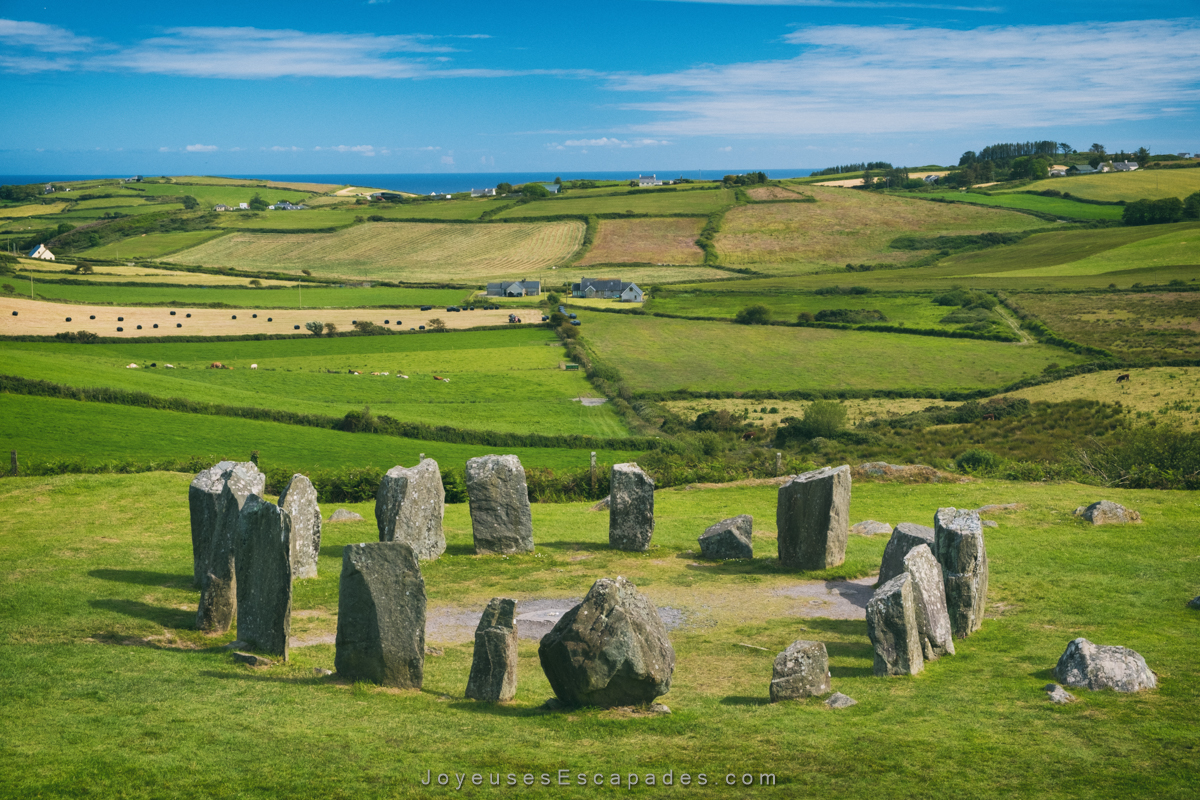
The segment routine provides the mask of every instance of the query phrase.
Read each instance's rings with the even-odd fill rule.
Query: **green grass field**
[[[192,630],[195,609],[185,474],[5,479],[0,484],[0,603],[7,619],[0,640],[7,734],[0,746],[4,793],[24,797],[411,797],[435,792],[438,774],[487,781],[547,777],[555,796],[594,798],[602,787],[577,785],[577,776],[639,776],[638,793],[654,794],[644,775],[671,773],[674,786],[664,796],[885,798],[958,797],[1191,799],[1200,788],[1193,750],[1199,689],[1192,642],[1197,613],[1184,605],[1199,589],[1194,568],[1193,498],[1184,493],[1113,491],[1104,495],[1142,511],[1143,526],[1086,528],[1068,513],[1097,494],[1086,486],[995,483],[932,486],[856,485],[850,518],[928,523],[937,507],[1020,501],[1027,506],[988,531],[989,607],[982,629],[915,678],[874,678],[865,622],[814,616],[810,599],[781,594],[831,578],[873,575],[887,537],[851,537],[844,567],[821,573],[787,573],[773,560],[774,487],[658,492],[654,543],[648,555],[616,552],[607,547],[607,516],[582,505],[534,505],[535,553],[504,558],[472,556],[466,505],[446,507],[447,554],[422,566],[428,597],[428,641],[444,653],[425,657],[423,691],[394,691],[314,677],[312,669],[333,667],[334,645],[293,646],[289,663],[259,669],[238,666],[222,647],[236,632],[210,638]],[[594,709],[549,712],[539,708],[551,692],[537,661],[535,641],[520,641],[517,697],[497,707],[462,699],[471,660],[471,627],[443,622],[481,609],[490,597],[579,598],[598,577],[627,576],[656,603],[680,611],[684,624],[670,634],[677,655],[666,717],[648,718]],[[1052,706],[1042,689],[1066,644],[1077,636],[1136,649],[1158,675],[1159,689],[1135,694],[1074,690],[1078,703]],[[370,502],[354,506],[368,521],[325,526],[317,577],[294,584],[292,634],[309,642],[333,633],[343,546],[377,538]],[[859,701],[853,708],[832,713],[817,699],[771,705],[766,701],[773,657],[798,637],[823,641],[829,651],[832,686]],[[759,519],[755,561],[708,565],[695,559],[695,538],[704,526],[737,510]],[[760,773],[774,775],[775,786],[758,786]],[[747,774],[753,787],[727,787]],[[562,768],[569,786],[554,785]]]
[[[1200,356],[1200,292],[1156,292],[1129,294],[1016,294],[1012,297],[1025,309],[1035,314],[1053,330],[1070,339],[1108,349],[1124,357],[1146,359],[1193,359]]]
[[[393,307],[400,309],[423,305],[455,305],[464,299],[464,291],[457,289],[417,289],[381,287],[363,288],[314,287],[306,285],[297,290],[294,285],[286,289],[258,289],[238,287],[144,286],[114,286],[102,283],[74,285],[38,282],[37,296],[83,304],[186,304],[221,303],[240,308],[320,308]],[[202,283],[204,275],[196,283]]]
[[[116,208],[118,209],[132,206],[146,205],[146,199],[141,197],[125,196],[118,197],[98,198],[80,201],[75,201],[72,206],[72,210],[95,208]],[[159,204],[152,204],[156,206]]]
[[[352,433],[269,422],[104,404],[0,394],[1,437],[7,450],[17,450],[26,461],[77,460],[96,465],[130,461],[140,463],[198,457],[248,459],[251,450],[259,450],[262,466],[280,466],[296,470],[339,469],[370,466],[386,470],[397,464],[415,464],[421,452],[439,461],[441,466],[462,468],[467,459],[496,452],[497,447],[428,441],[364,433]],[[518,454],[525,466],[578,470],[588,465],[588,451],[567,449],[506,447],[501,452]],[[598,457],[607,464],[636,459],[636,453],[598,450]]]
[[[1060,264],[1016,270],[1006,273],[1006,277],[1018,279],[1028,277],[1085,275],[1101,275],[1109,273],[1184,266],[1200,270],[1200,230],[1195,226],[1180,228],[1173,226],[1153,226],[1157,232],[1166,231],[1162,235],[1139,239],[1118,247],[1104,250],[1080,259]]]
[[[881,389],[944,390],[999,387],[1028,375],[1040,373],[1050,363],[1070,364],[1082,360],[1065,351],[1051,347],[908,335],[769,326],[742,326],[729,323],[691,321],[582,312],[583,334],[590,348],[620,370],[625,381],[636,392],[660,392],[684,389],[704,391]]]
[[[257,194],[270,204],[280,200],[287,200],[294,203],[302,203],[308,198],[310,193],[281,188],[266,188],[251,186],[238,186],[207,184],[189,184],[177,183],[147,184],[135,184],[138,191],[146,196],[193,196],[204,205],[226,204],[234,206],[242,202],[248,202]]]
[[[428,223],[367,223],[330,234],[284,234],[236,233],[175,254],[168,260],[179,263],[295,272],[305,267],[322,276],[343,275],[355,278],[412,281],[462,281],[473,283],[504,277],[524,277],[526,273],[546,270],[567,260],[582,243],[585,225],[574,220],[561,222],[472,225]]]
[[[16,219],[49,215],[59,213],[67,207],[68,202],[50,202],[48,203],[38,203],[10,206],[0,206],[0,218],[12,218]]]
[[[369,213],[375,213],[364,208],[351,205],[338,205],[331,207],[319,207],[296,211],[223,212],[217,215],[215,224],[225,229],[242,230],[265,230],[282,232],[344,228],[355,224],[356,218],[364,218]]]
[[[1015,193],[988,195],[954,191],[933,193],[894,193],[894,196],[903,196],[924,199],[942,198],[958,202],[1015,209],[1024,209],[1057,215],[1064,218],[1084,220],[1114,220],[1122,218],[1123,206],[1105,206],[1079,202],[1067,199]]]
[[[725,189],[667,192],[649,192],[643,195],[628,195],[577,197],[570,194],[560,198],[530,202],[499,213],[496,218],[512,218],[550,216],[562,214],[580,215],[630,212],[662,215],[693,216],[706,215],[734,202],[733,190]]]
[[[141,204],[107,208],[101,207],[77,209],[69,209],[54,216],[55,224],[66,222],[78,225],[99,220],[107,214],[119,214],[125,216],[136,216],[167,211],[182,211],[184,207],[178,203],[141,203]]]
[[[175,344],[64,345],[8,342],[0,343],[6,373],[82,387],[110,387],[226,405],[268,408],[338,417],[369,405],[374,413],[409,422],[520,433],[573,434],[612,437],[628,436],[626,427],[607,405],[586,407],[572,398],[597,394],[581,372],[565,372],[558,367],[566,356],[555,335],[543,329],[465,332],[439,336],[351,337],[331,339]],[[177,369],[125,369],[128,363],[172,363]],[[231,371],[204,369],[215,360],[235,368]],[[433,380],[434,374],[451,379],[447,383]],[[391,376],[373,376],[369,373],[385,371]],[[362,375],[349,375],[351,369],[363,371]]]
[[[1067,177],[1037,181],[1015,191],[1039,191],[1054,189],[1081,198],[1107,201],[1149,199],[1172,197],[1184,198],[1200,189],[1200,169],[1168,169]]]
[[[754,305],[765,305],[771,310],[771,320],[794,322],[800,312],[816,313],[820,311],[834,309],[857,309],[879,310],[887,319],[886,324],[901,324],[916,328],[956,328],[955,324],[944,324],[939,321],[956,309],[934,304],[931,295],[828,295],[822,296],[809,294],[780,296],[745,295],[672,292],[666,296],[653,297],[645,305],[646,310],[689,316],[724,317],[732,320],[741,309]]]
[[[111,259],[130,258],[156,258],[201,244],[223,235],[223,231],[200,230],[179,232],[148,234],[81,251],[80,257]]]

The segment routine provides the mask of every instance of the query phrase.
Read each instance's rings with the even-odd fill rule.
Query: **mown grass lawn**
[[[819,391],[896,389],[925,390],[932,396],[947,390],[1000,387],[1029,374],[1039,374],[1049,363],[1072,364],[1082,359],[1064,350],[1035,344],[1026,345],[913,335],[774,326],[743,326],[730,323],[668,319],[582,312],[584,341],[607,363],[616,367],[634,392],[663,392],[685,389],[698,391],[797,390]]]
[[[667,717],[645,718],[592,709],[548,712],[539,707],[551,691],[538,666],[535,641],[521,641],[517,698],[494,707],[462,699],[471,657],[470,635],[429,639],[444,654],[426,657],[423,690],[399,692],[315,677],[312,669],[334,666],[329,643],[293,648],[290,663],[259,669],[235,665],[221,646],[236,634],[210,638],[191,630],[195,608],[186,491],[190,475],[159,473],[141,476],[80,476],[0,481],[0,604],[7,620],[0,637],[6,735],[0,743],[0,785],[10,797],[407,797],[455,791],[421,784],[427,774],[465,775],[464,795],[494,794],[489,775],[539,782],[545,773],[557,797],[595,797],[600,786],[579,787],[576,775],[639,776],[637,791],[668,796],[885,798],[966,797],[1077,798],[1192,798],[1200,788],[1194,739],[1200,690],[1191,645],[1198,614],[1184,605],[1200,588],[1195,562],[1194,499],[1186,493],[1111,491],[1102,495],[1137,508],[1147,520],[1142,526],[1093,528],[1071,519],[1068,511],[1099,496],[1093,487],[984,483],[945,486],[857,485],[850,517],[927,522],[938,506],[1020,501],[1027,506],[986,533],[991,567],[989,609],[983,629],[914,678],[875,678],[864,621],[804,616],[806,601],[776,593],[807,581],[874,574],[886,537],[851,538],[845,567],[820,574],[779,571],[773,556],[774,487],[660,491],[654,545],[647,555],[613,553],[606,544],[606,516],[581,504],[534,507],[536,553],[511,558],[472,556],[465,506],[447,507],[447,555],[423,567],[432,616],[478,610],[491,596],[579,598],[597,577],[625,574],[658,604],[683,613],[683,626],[671,634],[677,658]],[[1159,689],[1134,695],[1076,690],[1079,702],[1054,707],[1042,690],[1061,651],[1076,636],[1137,649],[1158,674]],[[376,538],[370,503],[359,505],[368,521],[324,528],[318,579],[296,582],[292,631],[315,638],[334,629],[342,546]],[[798,637],[826,642],[834,689],[855,697],[859,705],[833,713],[815,700],[769,705],[766,694],[774,655]],[[757,560],[708,566],[695,559],[695,538],[710,521],[743,511],[755,514]],[[673,788],[642,786],[650,773],[672,773]],[[747,773],[755,787],[726,787]],[[759,775],[775,775],[775,786],[758,786]],[[555,785],[563,768],[570,786]]]

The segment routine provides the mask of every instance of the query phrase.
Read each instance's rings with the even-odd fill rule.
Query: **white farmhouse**
[[[55,257],[52,252],[47,249],[44,244],[40,244],[28,253],[29,258],[54,261]]]
[[[639,175],[638,182],[638,187],[655,186],[661,186],[663,182],[655,177],[657,176],[653,174],[648,176]]]

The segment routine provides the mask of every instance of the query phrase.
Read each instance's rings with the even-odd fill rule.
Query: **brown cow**
[[[1130,374],[1128,373],[1118,375],[1115,382],[1119,383],[1130,380]]]

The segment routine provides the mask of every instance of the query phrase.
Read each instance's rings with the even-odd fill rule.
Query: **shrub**
[[[326,327],[324,323],[319,321],[311,321],[306,323],[305,324],[305,328],[311,332],[315,336],[320,336]]]
[[[993,453],[984,449],[970,449],[959,455],[955,460],[956,467],[961,471],[968,472],[976,472],[994,469],[1000,464],[1000,459]]]
[[[803,311],[805,312],[800,312],[797,316],[798,323],[810,323],[816,321],[814,316],[811,312]]]
[[[815,321],[849,324],[857,324],[875,322],[887,322],[887,317],[878,310],[856,309],[828,309],[817,312],[815,316]]]
[[[439,318],[433,318],[428,321],[427,326],[427,330],[438,331],[444,331],[446,328],[445,322]]]
[[[735,323],[745,325],[766,325],[769,321],[771,310],[764,305],[760,304],[746,307],[740,310],[735,317]]]

